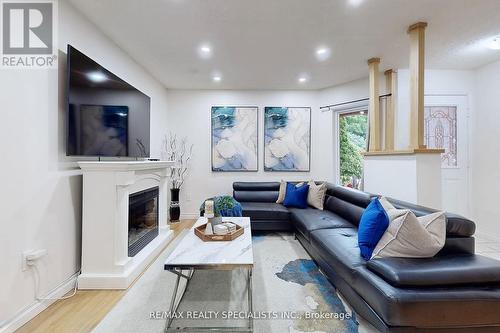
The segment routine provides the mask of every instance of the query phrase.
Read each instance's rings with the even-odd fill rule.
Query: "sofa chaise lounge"
[[[347,300],[355,311],[382,332],[500,332],[500,262],[495,260],[474,254],[474,222],[455,214],[447,213],[447,233],[445,247],[432,259],[385,258],[365,261],[360,255],[357,239],[357,227],[364,210],[375,195],[335,185],[329,184],[324,204],[324,211],[310,207],[306,209],[287,208],[276,203],[280,182],[234,182],[233,187],[233,197],[242,204],[243,216],[250,217],[253,231],[294,231],[297,238],[323,272]],[[436,210],[388,198],[395,207],[409,209],[419,216],[431,213]]]

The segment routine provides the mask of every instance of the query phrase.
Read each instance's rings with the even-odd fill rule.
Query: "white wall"
[[[0,243],[1,260],[0,283],[0,331],[9,331],[42,309],[34,299],[34,280],[33,271],[21,272],[22,251],[43,248],[48,249],[48,254],[40,263],[40,294],[45,295],[66,281],[79,269],[81,241],[81,204],[82,178],[74,159],[65,157],[65,59],[66,45],[70,43],[151,97],[152,108],[151,151],[153,156],[160,156],[161,139],[166,127],[166,90],[136,63],[92,25],[65,1],[59,1],[59,70],[3,70],[0,74],[0,108],[2,115],[0,126],[1,167],[0,171],[0,199],[2,203]]]
[[[472,115],[471,120],[472,135],[471,140],[471,171],[472,211],[474,219],[478,222],[478,232],[487,235],[500,239],[500,213],[498,209],[498,198],[500,198],[500,138],[499,134],[500,118],[500,61],[478,69],[475,73],[476,96],[474,106],[475,111]]]
[[[366,156],[364,160],[364,190],[371,193],[377,193],[386,196],[429,207],[438,208],[442,207],[441,172],[441,157],[437,154],[411,154],[407,155],[395,154],[397,155],[375,156]]]
[[[425,70],[425,95],[463,95],[467,96],[470,105],[472,105],[474,96],[474,71],[458,70]],[[395,149],[402,150],[408,149],[410,136],[410,118],[409,69],[397,69],[397,87],[398,91],[395,130]]]
[[[367,98],[369,97],[369,83],[368,78],[352,81],[347,83],[331,87],[320,90],[319,93],[318,99],[320,103],[320,106],[330,105],[354,101],[357,100]]]
[[[367,77],[320,90],[318,98],[320,106],[322,106],[350,102],[361,99],[365,99],[369,97],[369,81]],[[381,95],[386,94],[385,83],[385,76],[380,72],[379,83],[379,94]]]
[[[169,129],[181,136],[187,136],[194,147],[188,178],[181,190],[181,210],[184,217],[197,215],[199,206],[204,199],[215,195],[232,194],[232,181],[267,181],[314,179],[332,181],[334,173],[333,169],[331,119],[331,114],[320,112],[318,106],[318,93],[314,91],[197,91],[169,90],[168,97],[169,120],[168,125]],[[210,162],[211,143],[210,128],[210,110],[213,105],[232,105],[259,106],[259,131],[258,135],[259,145],[258,154],[259,172],[212,172]],[[300,106],[312,108],[311,154],[311,172],[263,172],[263,111],[265,106]]]
[[[194,90],[168,90],[169,129],[180,135],[186,135],[194,145],[193,158],[185,185],[181,192],[181,208],[183,217],[193,216],[197,214],[200,203],[205,198],[216,195],[225,194],[230,194],[232,190],[232,182],[236,180],[245,181],[278,181],[282,179],[314,179],[335,182],[336,170],[335,160],[336,136],[333,121],[333,112],[323,112],[318,109],[322,106],[352,101],[368,97],[368,79],[366,78],[317,91],[246,91]],[[212,172],[210,164],[210,110],[212,105],[246,105],[259,107],[259,172]],[[307,173],[285,172],[263,172],[263,111],[265,106],[312,106],[311,172]],[[385,93],[383,76],[380,83],[381,87],[381,95]]]

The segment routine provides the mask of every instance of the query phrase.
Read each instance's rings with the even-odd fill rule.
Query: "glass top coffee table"
[[[193,227],[189,230],[165,261],[164,269],[177,275],[175,285],[169,310],[169,314],[175,313],[180,304],[191,279],[196,270],[223,270],[246,269],[247,285],[248,307],[250,313],[253,311],[252,300],[252,276],[253,262],[252,239],[250,224],[250,219],[247,217],[224,217],[223,221],[236,223],[244,228],[244,233],[240,236],[232,241],[222,241],[204,242],[194,234],[194,228],[207,222],[206,218],[200,217]],[[194,332],[198,331],[249,332],[253,332],[253,316],[249,315],[248,326],[234,327],[171,327],[173,319],[170,315],[166,322],[166,332]],[[180,280],[185,278],[186,284],[182,291],[178,294]]]

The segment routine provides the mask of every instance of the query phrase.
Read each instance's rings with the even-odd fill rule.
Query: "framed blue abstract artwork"
[[[264,162],[264,171],[300,171],[305,172],[310,171],[310,158],[311,108],[307,107],[266,107],[264,114],[264,143],[265,147]]]
[[[211,110],[211,139],[212,171],[232,172],[235,171],[258,171],[258,107],[243,107],[221,106],[214,106]]]

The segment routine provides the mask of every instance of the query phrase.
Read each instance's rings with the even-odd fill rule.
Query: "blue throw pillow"
[[[308,207],[307,200],[309,185],[305,184],[299,187],[292,183],[287,183],[286,193],[285,194],[285,198],[283,204],[285,207],[306,208]]]
[[[361,254],[361,255],[365,260],[369,260],[371,257],[374,249],[388,227],[389,223],[389,219],[385,211],[378,198],[374,198],[365,210],[361,218],[358,230],[358,242]]]

